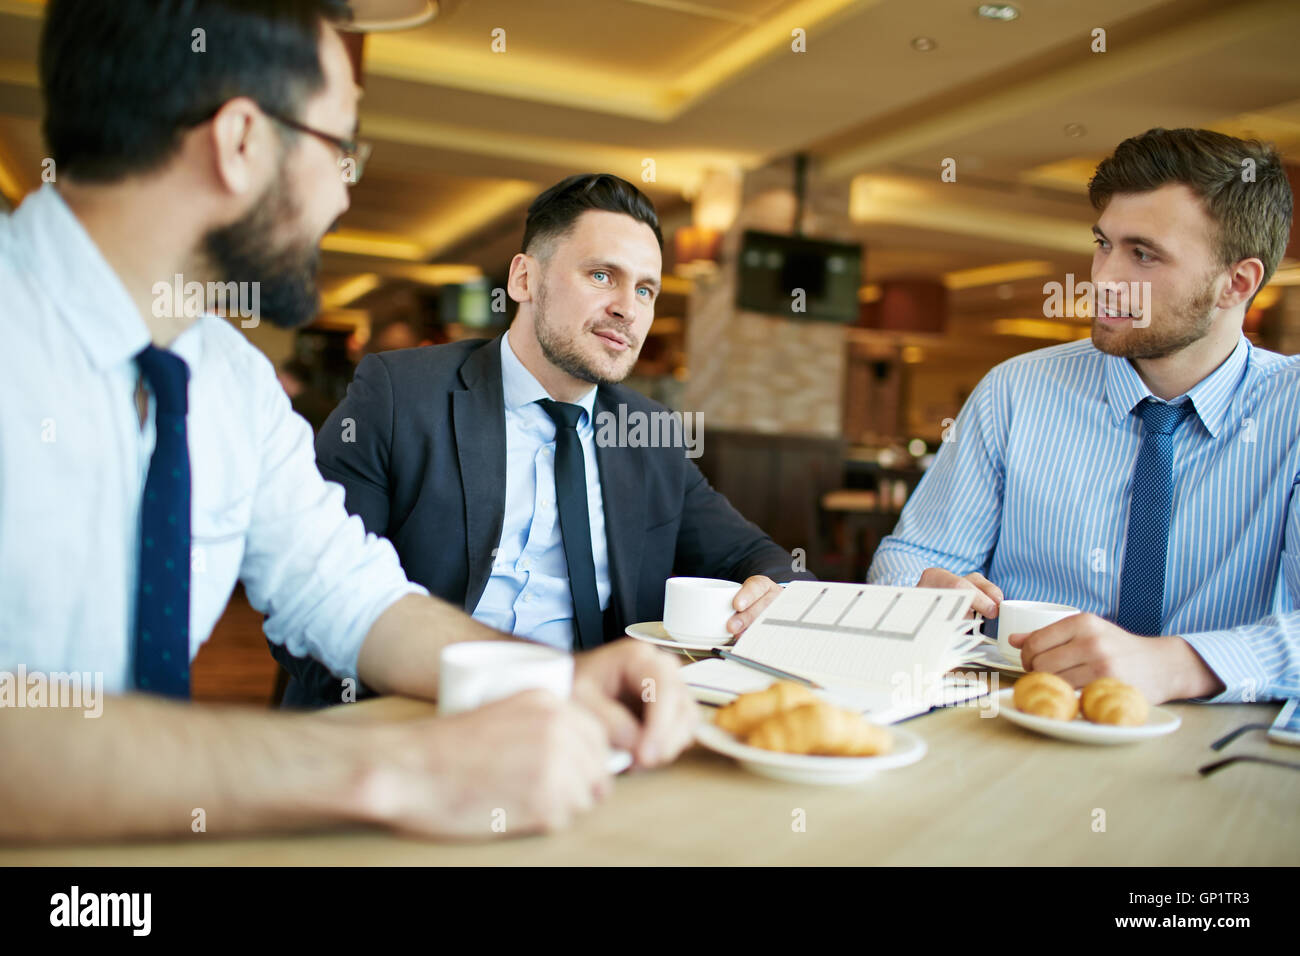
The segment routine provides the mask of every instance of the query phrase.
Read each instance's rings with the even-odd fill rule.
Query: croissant
[[[1082,693],[1083,715],[1094,723],[1127,726],[1139,726],[1146,723],[1149,710],[1148,702],[1139,690],[1114,678],[1099,678],[1085,687]]]
[[[1082,690],[1080,697],[1080,707],[1083,714],[1087,719],[1093,703],[1098,695],[1115,688],[1122,688],[1130,686],[1117,679],[1110,677],[1102,677],[1094,680],[1086,685]]]
[[[773,715],[796,706],[818,700],[811,690],[803,685],[786,681],[780,681],[774,683],[764,690],[740,695],[733,701],[720,709],[715,716],[715,722],[718,727],[739,737],[744,737],[757,725]]]
[[[762,722],[749,733],[746,742],[751,746],[784,753],[836,756],[872,756],[889,752],[892,746],[892,737],[887,729],[869,723],[856,712],[839,708],[819,700],[774,715]]]
[[[1025,713],[1052,719],[1068,721],[1074,719],[1078,712],[1078,700],[1071,685],[1062,678],[1052,673],[1035,671],[1027,674],[1016,681],[1013,694],[1013,701],[1016,708]]]

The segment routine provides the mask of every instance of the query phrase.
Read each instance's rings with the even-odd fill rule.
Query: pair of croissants
[[[1145,724],[1150,707],[1142,693],[1130,685],[1111,677],[1099,678],[1087,684],[1078,696],[1067,681],[1055,674],[1034,671],[1018,679],[1014,687],[1013,700],[1016,708],[1025,713],[1057,720],[1070,721],[1081,713],[1085,719],[1094,723],[1123,726],[1139,726]]]
[[[741,695],[718,711],[715,718],[716,725],[751,746],[784,753],[831,756],[874,756],[888,752],[893,744],[889,730],[867,722],[856,712],[837,707],[820,699],[806,686],[780,680],[763,691]]]

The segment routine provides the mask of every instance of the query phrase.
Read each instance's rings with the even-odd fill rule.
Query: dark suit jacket
[[[345,398],[321,429],[316,444],[318,467],[325,478],[344,485],[347,511],[361,516],[367,529],[392,541],[409,579],[472,614],[485,588],[502,531],[505,506],[506,436],[499,338],[378,353],[363,359]],[[674,574],[741,580],[759,573],[783,582],[812,575],[792,572],[791,556],[741,515],[709,483],[681,447],[598,447],[596,452],[605,513],[612,593],[604,623],[606,641],[620,638],[628,624],[662,619],[665,580]],[[341,702],[341,683],[315,660],[295,658],[274,644],[271,651],[294,677],[285,695],[284,706],[312,706]],[[666,408],[623,386],[599,386],[594,405],[595,421],[603,410],[617,415],[619,405],[649,414]]]

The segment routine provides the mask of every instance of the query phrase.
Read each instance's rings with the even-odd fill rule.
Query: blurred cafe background
[[[1201,127],[1272,141],[1290,164],[1292,188],[1300,191],[1300,3],[1290,0],[1029,0],[1007,5],[948,0],[361,0],[349,42],[362,86],[361,129],[374,151],[340,226],[322,244],[322,311],[312,325],[290,333],[265,323],[243,331],[275,364],[296,408],[317,426],[345,392],[356,363],[366,352],[497,335],[510,321],[502,288],[531,197],[572,172],[609,171],[632,181],[655,201],[665,236],[664,291],[631,385],[675,409],[704,413],[702,471],[738,508],[825,579],[859,579],[976,382],[995,364],[1019,353],[1088,336],[1088,316],[1046,317],[1044,284],[1089,278],[1093,215],[1085,190],[1095,164],[1125,138],[1152,127]],[[43,5],[39,0],[0,0],[0,201],[10,209],[41,183],[43,157],[36,55]],[[260,636],[260,620],[239,594],[194,668],[195,697],[264,701],[275,692],[276,668]],[[1300,353],[1300,249],[1293,233],[1286,259],[1245,320],[1252,341],[1281,353]],[[793,311],[789,289],[806,290],[802,311]]]

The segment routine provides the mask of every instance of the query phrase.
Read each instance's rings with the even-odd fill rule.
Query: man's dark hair
[[[1103,210],[1114,194],[1147,192],[1171,183],[1185,184],[1201,199],[1216,228],[1211,240],[1219,265],[1225,266],[1255,256],[1265,265],[1260,289],[1269,281],[1286,249],[1293,213],[1293,194],[1278,154],[1272,147],[1253,140],[1244,140],[1208,130],[1156,128],[1123,141],[1098,167],[1089,184],[1089,197],[1095,209]]]
[[[650,200],[631,183],[612,174],[580,174],[566,178],[540,194],[528,208],[522,247],[523,252],[546,257],[551,241],[569,233],[577,219],[587,210],[600,210],[624,214],[651,227],[662,252],[663,240],[656,212]]]
[[[350,19],[347,3],[332,0],[50,0],[40,44],[40,78],[45,101],[44,133],[59,174],[90,182],[110,182],[158,168],[173,155],[185,130],[209,117],[231,98],[248,96],[269,111],[292,117],[325,84],[318,50],[323,23]]]

